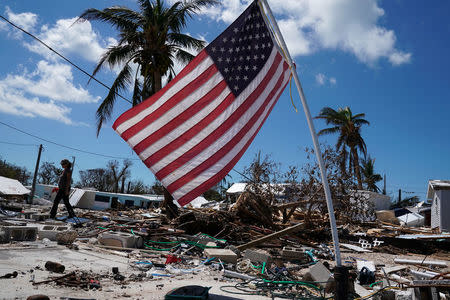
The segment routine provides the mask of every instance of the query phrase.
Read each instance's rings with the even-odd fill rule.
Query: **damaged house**
[[[431,210],[431,228],[439,228],[440,231],[450,231],[450,180],[430,180],[428,184],[427,199],[432,203]]]

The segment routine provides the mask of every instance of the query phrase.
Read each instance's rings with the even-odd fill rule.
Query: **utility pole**
[[[384,184],[383,191],[383,195],[386,195],[386,174],[384,174]]]
[[[34,175],[33,179],[31,192],[28,201],[29,205],[30,203],[31,205],[34,198],[35,188],[38,171],[40,162],[41,153],[43,148],[42,144],[40,144],[39,148],[38,155],[36,163]]]
[[[400,208],[401,200],[401,189],[399,189],[398,196],[398,204]]]
[[[75,156],[72,156],[72,163],[71,172],[73,173],[74,168],[75,164]]]

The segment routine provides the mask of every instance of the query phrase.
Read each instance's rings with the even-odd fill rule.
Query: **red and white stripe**
[[[251,143],[275,104],[289,80],[290,70],[276,47],[273,47],[270,57],[259,73],[238,97],[234,96],[212,60],[204,50],[189,64],[165,87],[150,98],[121,115],[112,126],[133,149],[179,203],[185,205],[216,184],[231,170]]]

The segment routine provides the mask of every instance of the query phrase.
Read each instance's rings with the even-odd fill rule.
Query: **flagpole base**
[[[336,266],[334,269],[334,277],[336,285],[335,296],[334,300],[346,300],[348,299],[349,289],[349,272],[347,267],[343,266]]]

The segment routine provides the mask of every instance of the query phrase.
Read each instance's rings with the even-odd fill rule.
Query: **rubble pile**
[[[0,284],[5,280],[13,281],[22,276],[30,276],[29,285],[34,288],[48,286],[57,289],[67,288],[73,291],[105,291],[117,286],[124,290],[131,285],[153,282],[161,288],[165,281],[206,276],[220,283],[220,291],[235,297],[265,296],[270,298],[305,299],[324,299],[332,297],[336,292],[335,278],[342,275],[335,269],[334,254],[327,215],[315,214],[309,216],[315,223],[306,224],[301,210],[283,211],[288,206],[280,207],[274,206],[263,211],[257,202],[242,198],[232,209],[192,208],[181,209],[178,217],[170,220],[158,209],[129,209],[97,211],[84,209],[75,209],[77,218],[66,219],[64,211],[54,220],[49,219],[49,206],[26,205],[20,202],[2,202],[0,213],[0,253],[20,249],[60,249],[101,259],[106,255],[126,259],[126,267],[114,265],[113,261],[106,267],[95,271],[77,267],[78,260],[64,261],[58,260],[58,256],[41,258],[38,265],[31,268],[0,273]],[[338,225],[342,263],[345,267],[349,293],[352,299],[450,299],[450,273],[449,262],[450,234],[437,233],[426,227],[413,228],[379,220],[371,222],[363,222]],[[273,214],[274,218],[256,218],[261,214]],[[186,290],[200,292],[199,288],[192,287]],[[173,294],[167,299],[178,299]],[[208,289],[200,291],[207,295]]]

